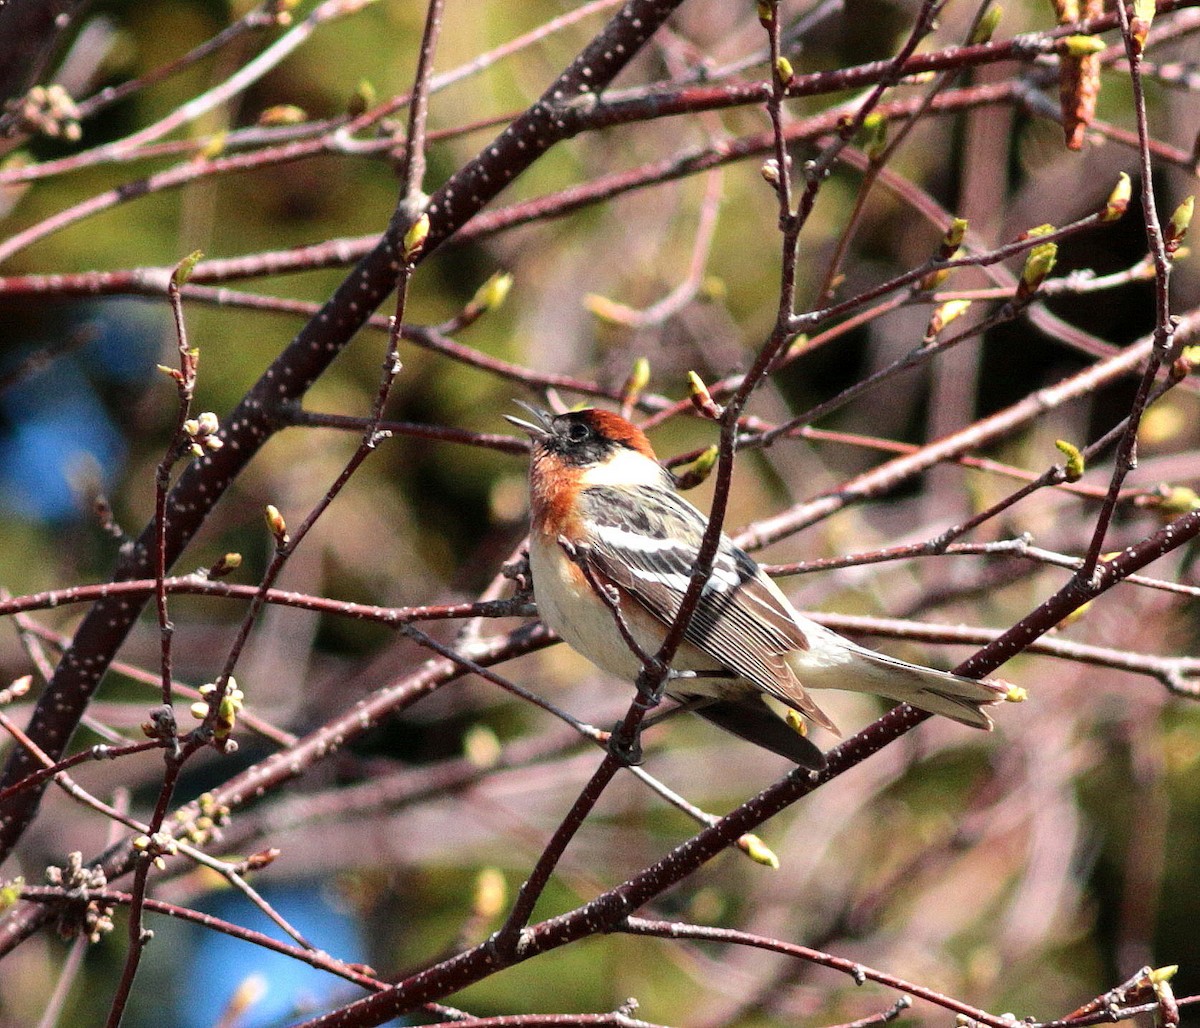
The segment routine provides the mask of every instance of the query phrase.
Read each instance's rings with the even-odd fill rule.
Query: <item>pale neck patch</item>
[[[634,450],[621,447],[605,463],[585,468],[579,482],[584,486],[632,486],[643,485],[672,488],[673,484],[668,472],[655,461]]]

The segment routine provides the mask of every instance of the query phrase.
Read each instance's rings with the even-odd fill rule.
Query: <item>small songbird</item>
[[[622,416],[591,408],[555,416],[523,403],[535,420],[506,418],[529,434],[532,440],[530,567],[535,598],[543,621],[576,650],[604,670],[629,682],[637,678],[643,662],[624,638],[615,610],[643,653],[654,653],[681,606],[707,525],[707,517],[679,495],[643,432]],[[722,533],[710,575],[673,662],[673,670],[694,673],[669,677],[665,690],[674,699],[725,730],[814,770],[825,766],[821,750],[767,707],[762,697],[770,696],[836,734],[837,728],[810,697],[808,689],[833,688],[874,693],[989,731],[993,723],[982,707],[1005,698],[1006,687],[915,665],[863,648],[802,616],[751,558]]]

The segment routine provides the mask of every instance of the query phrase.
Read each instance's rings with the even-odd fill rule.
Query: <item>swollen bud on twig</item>
[[[206,575],[210,579],[218,579],[230,573],[240,567],[242,560],[241,554],[236,552],[228,552],[207,569]]]
[[[6,705],[13,702],[27,694],[32,685],[32,674],[27,674],[17,678],[6,688],[0,691],[0,706]]]
[[[787,57],[781,55],[776,59],[774,68],[777,81],[785,89],[793,83],[794,79],[794,70],[790,62]]]
[[[949,261],[961,255],[961,246],[969,223],[968,219],[956,217],[951,221],[932,259],[938,262]],[[939,269],[924,275],[917,287],[923,291],[931,291],[944,282],[950,273],[950,269]]]
[[[202,161],[213,160],[221,155],[226,149],[228,138],[228,129],[213,134],[198,150],[196,156]]]
[[[347,114],[352,118],[357,118],[375,105],[377,98],[377,93],[372,83],[366,79],[361,79],[348,100],[347,105]]]
[[[1135,505],[1140,508],[1157,510],[1166,518],[1172,520],[1176,517],[1200,509],[1200,498],[1194,489],[1184,486],[1174,486],[1164,482],[1159,484],[1155,489],[1135,499]]]
[[[227,1024],[243,1023],[246,1014],[262,1001],[270,990],[267,979],[261,973],[251,973],[239,982],[225,1006],[220,1023]]]
[[[631,326],[636,322],[637,313],[633,308],[617,302],[599,294],[587,294],[583,299],[583,306],[597,319],[608,324],[624,326]]]
[[[1100,219],[1105,222],[1117,220],[1125,214],[1131,199],[1131,183],[1130,176],[1122,171],[1116,184],[1110,194],[1100,215]]]
[[[638,357],[634,362],[630,372],[621,389],[621,401],[622,407],[630,407],[635,403],[650,381],[651,370],[649,360],[645,357]]]
[[[25,883],[23,876],[17,876],[0,883],[0,912],[4,912],[14,906],[20,899]]]
[[[703,415],[713,420],[719,420],[723,414],[723,410],[712,397],[705,383],[695,371],[688,371],[689,396],[694,407]]]
[[[495,732],[487,725],[478,724],[470,727],[464,735],[463,744],[464,754],[469,762],[477,768],[489,768],[494,766],[502,755],[502,746]]]
[[[180,287],[187,283],[191,276],[197,263],[202,260],[204,255],[202,251],[196,249],[176,265],[171,274],[171,281],[174,286]]]
[[[757,863],[775,870],[780,869],[780,862],[778,856],[756,835],[752,833],[746,833],[737,840],[736,845],[751,859]]]
[[[1080,450],[1075,445],[1065,440],[1059,439],[1054,442],[1056,447],[1066,458],[1065,470],[1067,482],[1077,482],[1085,472],[1085,460]]]
[[[1104,40],[1096,36],[1080,35],[1070,35],[1057,40],[1058,53],[1073,57],[1084,57],[1094,55],[1102,52],[1107,48]]]
[[[1028,254],[1018,287],[1016,295],[1017,302],[1027,302],[1038,290],[1055,265],[1057,258],[1057,243],[1047,242],[1033,246]],[[1030,238],[1048,234],[1054,231],[1053,225],[1043,225],[1026,232],[1025,237]]]
[[[481,869],[476,879],[473,903],[473,914],[487,922],[499,916],[504,910],[507,904],[507,883],[501,871],[495,867]]]
[[[1130,21],[1130,33],[1135,50],[1140,54],[1143,50],[1153,21],[1156,13],[1156,0],[1134,0],[1133,7],[1133,16]]]
[[[268,504],[265,508],[265,520],[270,531],[275,539],[277,546],[286,546],[289,540],[285,521],[279,510],[274,505]]]
[[[964,239],[966,231],[969,225],[969,220],[965,218],[954,217],[943,238],[938,254],[939,259],[949,260],[955,256]]]
[[[697,457],[685,471],[674,476],[674,484],[678,490],[683,491],[699,486],[709,477],[718,460],[719,450],[716,445],[710,445]]]
[[[935,308],[928,324],[924,342],[930,342],[943,331],[946,326],[969,310],[972,302],[968,300],[954,300],[943,303]]]
[[[404,257],[408,260],[413,260],[422,250],[430,230],[430,220],[427,213],[422,213],[413,223],[404,235],[403,242]]]
[[[479,288],[474,295],[469,306],[476,307],[482,311],[488,311],[496,309],[503,305],[511,289],[513,282],[513,277],[511,273],[500,271],[492,274]]]
[[[269,866],[281,855],[281,849],[274,847],[269,847],[252,854],[246,858],[243,865],[247,871],[260,870]]]
[[[981,17],[969,40],[970,45],[979,45],[989,43],[998,27],[1003,15],[1003,8],[997,4],[992,4]]]
[[[871,160],[875,161],[882,157],[887,147],[888,125],[888,120],[877,112],[873,112],[864,119],[862,125],[862,149]]]
[[[1168,257],[1175,257],[1187,233],[1194,213],[1195,201],[1194,195],[1189,195],[1174,211],[1163,233],[1165,251]]]
[[[258,124],[265,127],[295,125],[302,123],[308,119],[307,112],[299,106],[288,104],[282,104],[267,108],[259,115]]]
[[[1170,980],[1175,971],[1165,976],[1160,975],[1155,977],[1156,972],[1152,971],[1148,976],[1158,1003],[1157,1020],[1161,1028],[1177,1028],[1180,1022],[1178,1002],[1174,996]]]

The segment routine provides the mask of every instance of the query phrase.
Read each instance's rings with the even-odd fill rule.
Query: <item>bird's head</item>
[[[507,420],[524,430],[532,440],[532,468],[535,481],[546,476],[564,477],[581,485],[669,485],[670,477],[660,464],[646,436],[638,427],[617,414],[594,408],[588,408],[557,415],[517,401],[531,416],[531,421],[507,415]]]

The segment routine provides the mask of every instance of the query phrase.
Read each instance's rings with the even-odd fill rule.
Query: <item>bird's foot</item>
[[[610,735],[608,742],[608,751],[621,765],[629,767],[640,766],[644,760],[644,753],[641,745],[640,730],[636,731],[631,739],[626,737],[623,721],[617,721]]]

